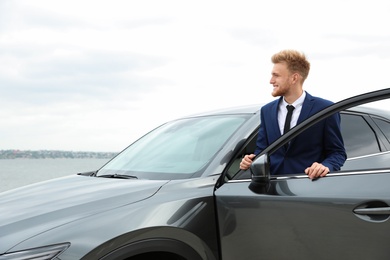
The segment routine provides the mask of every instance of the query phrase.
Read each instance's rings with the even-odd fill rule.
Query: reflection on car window
[[[106,165],[99,171],[99,175],[110,174],[114,173],[135,175],[140,179],[144,178],[149,179],[172,179],[187,178],[201,174],[202,169],[208,164],[216,153],[222,148],[225,143],[231,136],[247,119],[249,115],[224,115],[222,116],[194,117],[175,121],[166,124],[154,130],[130,146],[117,157]]]
[[[387,121],[377,118],[373,118],[374,122],[378,125],[382,132],[385,136],[388,142],[389,141],[390,143],[390,123]]]
[[[348,158],[356,157],[381,152],[378,144],[377,138],[375,134],[371,128],[362,116],[350,114],[341,114],[341,129],[344,141],[345,149],[346,149]]]

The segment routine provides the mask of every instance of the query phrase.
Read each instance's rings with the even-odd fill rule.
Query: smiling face
[[[289,71],[285,62],[281,62],[283,63],[278,63],[274,64],[274,66],[272,70],[272,74],[270,82],[273,86],[272,96],[276,97],[279,96],[288,96],[291,91],[293,86],[296,81],[294,78],[294,74]]]

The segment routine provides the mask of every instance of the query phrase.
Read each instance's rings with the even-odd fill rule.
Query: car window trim
[[[347,162],[349,160],[354,160],[361,159],[365,158],[372,157],[376,156],[390,153],[390,151],[381,151],[383,152],[374,153],[366,155],[361,156],[357,156],[349,158],[347,158]]]
[[[328,175],[322,178],[345,176],[351,176],[360,175],[373,174],[390,173],[390,168],[387,168],[383,169],[379,169],[353,170],[343,171],[331,172],[327,174]],[[303,174],[296,174],[294,175],[283,175],[277,176],[273,175],[270,177],[270,181],[278,180],[295,179],[309,179],[307,175]],[[228,180],[227,183],[236,183],[247,182],[251,182],[251,178],[246,178],[248,179],[236,179]]]

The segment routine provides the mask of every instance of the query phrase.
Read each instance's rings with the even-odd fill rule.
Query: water
[[[98,169],[106,163],[110,159],[93,159],[87,158],[89,159],[0,159],[0,192],[23,186],[41,181],[83,172],[93,171]]]

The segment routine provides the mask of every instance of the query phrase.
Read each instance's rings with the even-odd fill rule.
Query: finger
[[[310,173],[310,178],[313,179],[326,176],[329,171],[329,168],[324,166],[320,164],[319,163],[315,169],[313,169],[313,170],[311,174]]]
[[[253,160],[252,155],[246,155],[244,158],[246,162],[250,164],[251,162],[252,164],[252,158]]]
[[[324,167],[324,169],[320,176],[322,177],[326,176],[329,172],[330,171],[328,167]]]
[[[243,159],[240,164],[240,169],[244,170],[248,169],[250,164],[245,161],[245,159]]]

